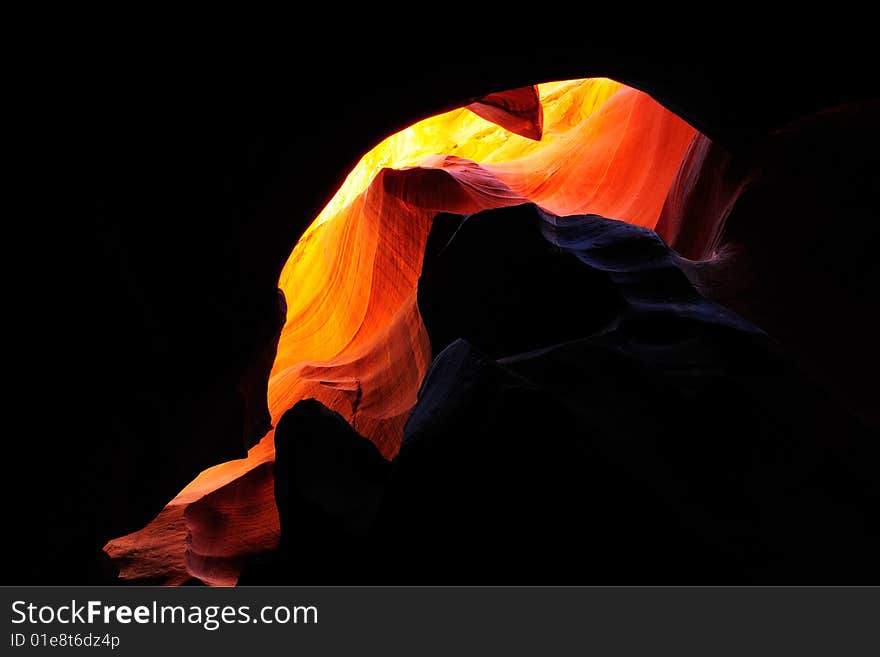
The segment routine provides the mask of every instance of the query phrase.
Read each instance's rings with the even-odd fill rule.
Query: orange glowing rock
[[[287,320],[281,335],[268,387],[268,401],[273,424],[297,401],[313,397],[344,416],[358,432],[372,440],[387,458],[396,454],[406,419],[433,354],[416,303],[416,290],[431,219],[439,211],[467,213],[531,201],[556,214],[594,213],[654,228],[684,156],[697,132],[643,93],[606,79],[589,79],[539,85],[540,103],[528,88],[482,98],[478,104],[426,119],[384,140],[362,158],[338,192],[298,241],[278,281],[287,299]],[[191,575],[211,584],[234,584],[244,557],[275,546],[279,531],[272,490],[273,435],[271,431],[241,460],[220,464],[201,473],[143,530],[111,541],[105,548],[127,579],[177,584]]]

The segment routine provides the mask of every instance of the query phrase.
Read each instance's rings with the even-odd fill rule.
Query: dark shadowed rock
[[[330,584],[368,581],[379,582],[371,556],[375,545],[365,540],[372,528],[392,466],[371,442],[356,433],[343,417],[313,399],[297,402],[280,420],[275,435],[276,457],[274,468],[275,496],[281,528],[281,541],[277,553],[254,563],[244,570],[239,581],[241,585],[290,583],[305,584]]]
[[[443,237],[431,236],[418,287],[419,309],[429,333],[434,352],[438,353],[457,338],[465,339],[492,357],[506,356],[591,333],[615,319],[622,303],[605,273],[579,265],[576,258],[541,239],[537,209],[529,204],[501,210],[490,210],[465,218],[448,239],[450,220],[441,218],[438,231]]]
[[[777,343],[743,319],[700,296],[678,268],[680,260],[650,231],[594,216],[561,219],[524,207],[471,216],[471,230],[444,216],[427,248],[439,260],[455,241],[488,237],[477,229],[481,221],[501,229],[505,217],[533,221],[564,255],[614,288],[615,321],[569,341],[535,345],[527,352],[496,360],[467,341],[456,339],[438,354],[427,373],[392,466],[338,416],[314,402],[300,403],[281,421],[276,490],[285,545],[260,581],[299,581],[309,573],[324,572],[347,582],[452,584],[739,584],[830,583],[876,581],[880,573],[874,556],[880,547],[877,517],[876,443],[868,432],[794,366]],[[520,328],[514,321],[486,325],[514,315],[517,305],[495,302],[496,313],[456,312],[450,304],[439,321],[445,334],[495,335],[501,344],[516,344]],[[509,275],[486,267],[478,287],[489,289]],[[431,294],[448,295],[442,276],[432,280]],[[542,236],[522,232],[523,245]],[[435,302],[421,289],[420,302]],[[458,254],[480,251],[460,246]]]
[[[500,365],[461,339],[448,347],[437,357],[427,375],[417,405],[406,426],[404,442],[394,464],[394,473],[381,518],[382,540],[404,547],[398,554],[398,578],[413,577],[415,581],[455,583],[503,583],[592,579],[596,565],[587,559],[595,510],[585,503],[592,488],[588,458],[576,436],[572,415],[545,391]]]
[[[370,528],[381,498],[383,488],[390,471],[390,463],[381,456],[373,444],[355,432],[342,416],[315,400],[311,399],[299,402],[283,416],[276,432],[275,495],[280,514],[285,518],[288,505],[306,504],[320,510],[340,531],[353,535],[365,535]]]
[[[773,131],[758,149],[736,155],[702,134],[694,140],[672,185],[656,229],[684,257],[681,264],[702,294],[735,310],[783,343],[790,354],[862,420],[880,430],[880,408],[877,404],[874,383],[880,360],[880,343],[874,338],[880,331],[880,314],[869,310],[880,281],[876,244],[880,243],[880,159],[877,154],[880,149],[880,100],[860,103],[847,103],[803,116]]]

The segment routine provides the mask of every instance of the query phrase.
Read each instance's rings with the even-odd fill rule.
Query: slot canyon
[[[21,463],[39,465],[32,489],[40,510],[22,514],[23,544],[11,577],[24,583],[103,583],[167,585],[332,584],[868,584],[879,580],[880,421],[876,401],[880,224],[880,102],[875,79],[831,55],[784,62],[760,51],[731,64],[711,48],[696,61],[671,52],[641,55],[585,46],[449,59],[437,52],[353,79],[329,65],[281,77],[217,68],[152,79],[150,62],[134,68],[96,116],[99,201],[93,241],[66,285],[77,291],[76,311],[60,314],[74,336],[59,371],[88,372],[91,382],[65,396],[64,425],[30,441]]]

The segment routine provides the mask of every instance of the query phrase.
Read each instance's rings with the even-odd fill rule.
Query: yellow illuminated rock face
[[[406,420],[433,354],[416,303],[416,289],[431,220],[439,210],[465,213],[531,201],[556,215],[592,213],[653,228],[695,130],[643,93],[606,79],[588,79],[538,85],[543,121],[519,131],[542,136],[539,141],[512,132],[464,108],[428,118],[385,139],[362,158],[336,194],[298,241],[278,280],[287,300],[287,314],[269,384],[268,403],[274,424],[297,401],[312,397],[343,415],[389,458],[397,452]],[[109,542],[105,549],[121,568],[121,577],[178,583],[193,575],[211,584],[234,584],[243,558],[276,545],[279,528],[272,492],[273,432],[269,432],[242,460],[220,464],[201,473],[143,530]],[[216,516],[225,522],[206,522]]]

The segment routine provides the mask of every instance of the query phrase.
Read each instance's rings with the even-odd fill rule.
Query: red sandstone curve
[[[538,89],[534,86],[527,86],[503,92],[490,94],[479,99],[466,108],[485,119],[502,127],[512,132],[534,140],[540,140],[543,133],[543,112]]]
[[[473,160],[456,153],[438,153],[405,170],[380,169],[366,188],[329,220],[315,222],[294,250],[279,283],[288,301],[288,313],[268,387],[269,408],[273,424],[298,400],[314,397],[347,418],[356,430],[373,441],[387,458],[396,453],[405,423],[433,354],[416,305],[416,288],[431,219],[439,211],[463,213],[531,201],[556,214],[594,213],[654,228],[683,159],[696,135],[695,130],[643,93],[608,81],[587,80],[554,90],[553,104],[544,104],[545,130],[541,143],[494,132],[501,128],[480,127],[483,141],[473,146]],[[126,580],[177,585],[192,576],[214,585],[233,585],[245,558],[276,546],[279,529],[272,488],[273,434],[271,430],[242,460],[225,463],[205,471],[166,507],[155,521],[138,532],[110,541],[106,548]],[[486,143],[491,137],[497,147],[487,152]]]

